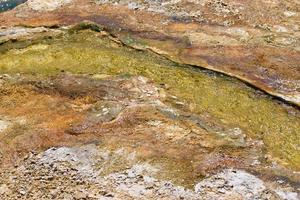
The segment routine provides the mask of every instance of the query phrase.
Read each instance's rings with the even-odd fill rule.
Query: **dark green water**
[[[0,12],[2,12],[12,9],[18,5],[23,3],[27,1],[25,0],[0,0]]]

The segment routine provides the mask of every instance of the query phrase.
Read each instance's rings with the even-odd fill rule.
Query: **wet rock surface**
[[[101,100],[105,101],[112,97],[114,101],[128,101],[127,90],[123,91],[122,80],[111,80],[118,76],[142,76],[149,81],[159,85],[159,93],[165,98],[165,102],[173,107],[182,109],[190,113],[185,118],[167,109],[160,109],[162,113],[168,116],[179,120],[188,118],[206,130],[214,132],[224,141],[235,141],[235,145],[243,148],[247,137],[262,140],[267,152],[278,159],[282,164],[298,168],[300,160],[299,153],[297,149],[300,126],[299,113],[295,108],[281,103],[256,90],[249,87],[235,79],[208,71],[198,70],[191,66],[179,65],[164,58],[149,52],[139,51],[125,46],[121,42],[104,31],[96,32],[82,29],[91,28],[95,30],[93,26],[80,24],[79,27],[59,31],[59,35],[54,37],[50,31],[48,38],[44,33],[34,35],[32,39],[26,40],[27,36],[20,41],[4,43],[1,47],[3,53],[0,57],[0,68],[4,74],[2,80],[2,104],[5,109],[4,116],[15,110],[11,102],[15,102],[20,107],[20,103],[26,100],[25,96],[16,100],[17,96],[25,93],[30,98],[36,98],[36,94],[45,95],[52,95],[56,97],[85,100],[80,103],[91,104]],[[103,117],[97,116],[104,121],[114,117],[124,108],[124,104],[117,102],[102,102],[111,107],[115,105],[115,109],[102,107],[101,103],[96,105],[95,111],[88,116],[98,115],[97,110],[103,109]],[[154,120],[153,124],[159,126],[163,125],[160,120]],[[79,129],[75,127],[69,131],[76,135]],[[26,83],[28,88],[20,87],[20,83]],[[90,74],[90,77],[85,75],[71,75],[76,73],[85,74]],[[29,108],[37,109],[33,102]],[[29,92],[33,85],[35,93]],[[129,91],[128,95],[134,95],[133,91]],[[43,108],[47,109],[47,102]],[[173,128],[179,130],[178,125]],[[12,86],[18,83],[19,87]],[[135,95],[129,97],[136,99]],[[4,80],[10,80],[7,84]],[[88,104],[82,107],[88,108]],[[149,91],[150,96],[154,93]],[[50,96],[39,96],[45,98]],[[51,108],[53,103],[49,103]],[[64,106],[66,111],[68,106]],[[12,76],[8,74],[16,74]]]
[[[13,10],[0,14],[0,199],[248,199],[299,199],[300,176],[299,171],[300,158],[299,151],[300,115],[298,107],[299,89],[298,59],[299,49],[298,21],[299,15],[296,1],[216,1],[212,0],[198,1],[181,0],[177,1],[86,1],[80,0],[66,1],[30,0]],[[261,89],[256,89],[232,77],[236,77]],[[199,66],[222,73],[198,69]],[[281,99],[272,98],[268,93]]]
[[[164,55],[177,62],[193,65],[206,68],[236,77],[257,87],[270,94],[295,104],[299,106],[299,18],[298,1],[280,1],[264,2],[259,0],[242,2],[233,0],[227,1],[185,1],[91,1],[87,2],[83,0],[67,1],[60,1],[32,0],[10,12],[1,14],[1,24],[7,27],[19,25],[34,26],[48,26],[53,27],[63,25],[73,25],[84,20],[95,23],[107,30],[127,44],[139,49],[148,49]]]
[[[178,98],[168,94],[162,86],[157,86],[149,79],[139,76],[77,75],[64,73],[47,79],[28,76],[6,78],[6,88],[15,87],[11,92],[18,94],[25,90],[27,95],[31,95],[32,101],[21,103],[19,98],[13,96],[13,104],[23,104],[21,111],[17,106],[10,110],[10,114],[25,115],[28,120],[15,121],[5,135],[1,135],[1,163],[0,178],[1,182],[0,193],[1,197],[7,199],[177,199],[292,199],[298,199],[297,173],[285,180],[276,175],[278,170],[282,173],[291,173],[267,161],[267,156],[263,151],[262,141],[247,138],[239,128],[225,130],[222,126],[213,125],[206,119],[188,112]],[[175,103],[170,103],[169,98],[173,99]],[[259,174],[260,178],[250,173]],[[33,108],[37,113],[31,112]],[[2,104],[6,101],[2,98]]]

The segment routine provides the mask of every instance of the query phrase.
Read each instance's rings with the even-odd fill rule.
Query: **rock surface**
[[[69,4],[70,1],[46,1],[33,0],[12,11],[1,14],[1,25],[6,26],[26,25],[31,26],[47,26],[70,25],[87,20],[96,23],[135,48],[144,49],[150,49],[158,53],[166,55],[171,59],[180,62],[206,68],[236,77],[253,85],[272,95],[281,98],[299,106],[299,81],[300,77],[299,70],[299,18],[298,1],[288,1],[280,0],[269,2],[264,2],[259,0],[242,2],[233,0],[227,1],[218,1],[214,0],[204,1],[116,1],[92,1],[76,0]],[[32,5],[34,9],[44,10],[42,16],[26,5]]]
[[[225,0],[169,0],[165,1],[135,0],[65,0],[30,0],[12,10],[0,14],[0,199],[212,199],[271,199],[299,200],[300,167],[299,140],[300,133],[299,90],[299,11],[297,1],[274,0],[265,2],[259,0],[249,1]],[[286,101],[278,100],[232,77],[236,77]],[[205,70],[198,67],[210,69],[221,73]],[[296,105],[292,106],[286,100]]]
[[[255,176],[244,171],[238,170],[227,169],[219,173],[196,184],[195,189],[189,189],[175,185],[168,181],[163,181],[158,179],[161,166],[153,166],[147,163],[134,164],[136,158],[134,152],[130,153],[120,149],[113,152],[100,148],[94,144],[90,144],[82,146],[69,148],[68,147],[52,148],[45,151],[37,155],[32,153],[26,158],[22,164],[7,173],[1,173],[0,176],[3,183],[0,188],[0,197],[7,199],[112,199],[200,199],[285,199],[294,200],[298,199],[297,193],[290,191],[292,189],[277,185],[271,187]],[[120,158],[126,161],[128,165],[126,170],[103,174],[103,169],[112,167],[113,162]]]
[[[9,127],[10,123],[4,120],[1,120],[0,118],[0,132],[4,131],[6,129]]]
[[[262,143],[245,137],[239,128],[224,130],[216,124],[211,124],[206,119],[183,110],[184,104],[176,97],[172,96],[174,103],[167,102],[169,94],[145,77],[97,75],[74,75],[64,73],[47,79],[27,76],[5,78],[7,89],[14,86],[14,91],[19,91],[0,98],[2,102],[14,102],[14,106],[7,104],[7,111],[2,110],[3,113],[22,113],[29,121],[15,121],[11,129],[1,140],[0,197],[6,199],[171,199],[292,199],[297,199],[299,190],[293,181],[299,180],[296,175],[286,180],[276,175],[277,169],[282,173],[292,173],[268,164],[262,149]],[[246,171],[251,170],[261,175],[261,179]],[[15,97],[18,93],[32,96]],[[31,111],[38,108],[37,114]],[[22,109],[17,106],[23,104]],[[8,101],[4,99],[13,97]]]
[[[25,5],[26,5],[31,9],[37,11],[43,12],[44,11],[52,11],[64,6],[72,2],[72,0],[28,0]]]

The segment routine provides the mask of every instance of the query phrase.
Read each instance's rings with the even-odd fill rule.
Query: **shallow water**
[[[300,155],[299,151],[300,143],[300,115],[297,109],[281,103],[233,78],[205,70],[202,70],[187,66],[179,65],[151,53],[147,53],[122,46],[105,38],[98,37],[92,32],[87,31],[76,34],[66,35],[57,38],[38,41],[33,42],[36,44],[20,49],[13,49],[18,43],[3,45],[0,48],[0,70],[1,73],[22,73],[46,76],[58,74],[64,71],[79,74],[117,74],[142,75],[151,79],[157,84],[165,85],[168,91],[189,106],[190,111],[200,115],[210,116],[212,122],[232,129],[237,128],[241,129],[248,137],[263,140],[267,153],[272,155],[277,161],[285,165],[294,169],[299,169],[300,163]],[[7,48],[11,50],[5,51],[2,50]]]
[[[2,12],[12,9],[20,4],[21,4],[27,1],[28,0],[0,0],[0,12]]]

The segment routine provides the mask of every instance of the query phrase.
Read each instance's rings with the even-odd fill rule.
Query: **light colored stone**
[[[223,171],[200,182],[195,186],[195,191],[202,195],[205,195],[209,197],[217,197],[222,199],[226,199],[231,196],[239,196],[246,200],[250,200],[259,199],[263,196],[265,190],[267,189],[263,181],[253,175],[241,170],[232,170],[228,169]],[[222,188],[222,192],[220,192],[220,188]]]
[[[290,11],[285,11],[284,14],[286,17],[291,17],[297,15],[297,13]]]
[[[64,6],[64,5],[68,4],[72,2],[72,0],[29,0],[27,3],[27,4],[29,7],[30,8],[37,11],[52,11]]]
[[[287,200],[299,200],[299,198],[300,198],[296,192],[290,192],[278,190],[275,191],[282,199]]]
[[[0,187],[0,195],[9,194],[11,192],[7,185],[6,184],[2,184]]]
[[[0,132],[1,132],[8,128],[10,124],[9,122],[5,121],[0,119]]]
[[[276,32],[280,32],[284,33],[288,32],[288,29],[286,27],[278,25],[276,25],[272,28],[274,28]]]

